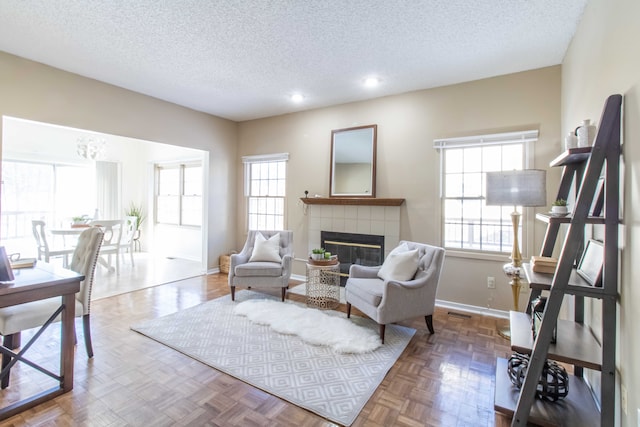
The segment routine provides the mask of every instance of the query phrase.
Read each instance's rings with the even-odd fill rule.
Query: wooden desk
[[[8,418],[18,413],[71,390],[73,386],[74,355],[75,335],[74,325],[75,311],[75,294],[80,290],[80,282],[84,280],[84,276],[70,270],[57,268],[45,263],[38,262],[34,268],[14,269],[15,282],[0,284],[0,308],[53,297],[62,297],[61,333],[60,374],[56,379],[60,381],[60,385],[0,409],[0,420]],[[37,333],[24,348],[38,338]],[[11,351],[0,345],[2,352]],[[23,358],[23,349],[18,355]],[[0,374],[0,378],[4,375]]]

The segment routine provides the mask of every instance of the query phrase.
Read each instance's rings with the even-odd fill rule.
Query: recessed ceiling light
[[[377,77],[367,77],[364,81],[365,88],[366,87],[373,87],[377,86],[380,82],[380,79]]]
[[[304,100],[304,96],[303,95],[299,93],[296,93],[291,96],[291,100],[296,103],[299,103],[303,101]]]

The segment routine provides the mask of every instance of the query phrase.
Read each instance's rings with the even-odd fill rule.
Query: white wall
[[[562,65],[562,124],[563,134],[574,128],[585,118],[599,120],[604,101],[610,94],[619,93],[624,95],[623,152],[623,209],[621,231],[621,277],[619,287],[619,313],[617,378],[627,391],[627,412],[622,411],[619,405],[617,425],[634,426],[639,425],[640,391],[640,343],[637,324],[640,312],[640,289],[634,268],[640,257],[640,56],[637,46],[640,35],[640,26],[637,21],[640,16],[640,3],[636,0],[591,0],[570,46]],[[597,305],[591,305],[593,327],[597,332],[599,311]],[[597,386],[599,374],[590,374],[589,379]]]

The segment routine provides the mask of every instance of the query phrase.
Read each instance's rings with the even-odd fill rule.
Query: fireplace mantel
[[[342,197],[305,197],[300,199],[303,203],[311,205],[349,205],[372,206],[399,206],[403,204],[405,200],[404,198],[390,198]]]

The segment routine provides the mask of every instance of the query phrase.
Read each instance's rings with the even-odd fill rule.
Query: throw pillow
[[[413,279],[417,270],[419,263],[418,249],[417,249],[395,253],[390,253],[388,257],[385,260],[378,273],[378,277],[386,281],[394,280],[397,281],[407,281]]]
[[[281,262],[282,260],[279,253],[280,239],[280,234],[275,234],[267,240],[259,231],[256,235],[253,250],[249,262],[257,262],[261,261],[266,262]]]

